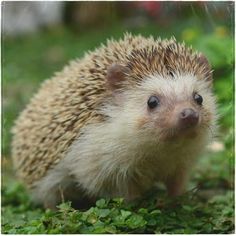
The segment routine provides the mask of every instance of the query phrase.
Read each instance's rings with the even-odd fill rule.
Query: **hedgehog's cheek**
[[[140,130],[144,128],[147,127],[150,121],[148,117],[141,117],[137,119],[136,122],[136,127],[139,131]]]

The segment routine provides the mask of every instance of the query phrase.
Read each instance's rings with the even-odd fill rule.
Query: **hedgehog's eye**
[[[198,105],[202,105],[203,100],[202,96],[197,93],[194,93],[193,97],[196,102]]]
[[[155,96],[150,96],[147,103],[149,108],[152,109],[158,106],[159,104],[159,99]]]

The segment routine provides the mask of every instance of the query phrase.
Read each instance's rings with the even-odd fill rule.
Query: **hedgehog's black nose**
[[[188,108],[184,109],[181,113],[180,111],[179,117],[179,121],[182,128],[185,128],[195,126],[198,122],[199,118],[199,114],[197,112],[190,108]]]

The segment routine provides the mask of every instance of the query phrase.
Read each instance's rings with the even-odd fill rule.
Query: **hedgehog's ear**
[[[106,78],[107,80],[107,84],[109,89],[114,90],[120,88],[122,84],[125,80],[127,75],[130,73],[130,69],[127,67],[114,63],[108,67],[107,72]]]
[[[210,64],[207,58],[202,54],[201,53],[198,59],[199,66],[203,68],[204,78],[208,83],[209,81],[209,85],[212,86],[212,72],[213,72]]]

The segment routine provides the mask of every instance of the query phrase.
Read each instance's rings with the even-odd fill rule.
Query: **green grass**
[[[217,195],[213,197],[207,202],[201,199],[196,192],[192,191],[180,198],[174,200],[166,199],[166,195],[160,192],[157,205],[154,196],[149,196],[141,201],[130,204],[124,204],[122,199],[105,200],[101,199],[97,201],[95,206],[86,211],[79,211],[72,208],[69,203],[63,203],[58,207],[59,211],[55,212],[48,210],[44,211],[40,209],[35,208],[29,204],[29,200],[26,197],[21,186],[18,185],[13,188],[3,193],[8,196],[14,194],[14,201],[19,203],[19,206],[13,206],[4,207],[4,218],[2,219],[3,229],[3,233],[8,233],[12,234],[17,233],[28,234],[39,233],[128,233],[207,233],[224,233],[233,231],[233,196],[231,191],[227,191],[225,195]]]
[[[232,233],[234,229],[234,140],[233,113],[233,87],[234,41],[230,33],[230,28],[223,24],[206,29],[197,21],[194,27],[190,26],[194,22],[190,20],[169,28],[164,31],[158,26],[153,24],[140,28],[127,28],[122,24],[115,24],[112,28],[92,30],[76,34],[64,28],[59,28],[34,35],[16,39],[3,39],[2,75],[3,81],[3,99],[2,174],[2,233],[16,234],[43,233],[193,233]],[[46,211],[32,203],[24,188],[15,178],[11,167],[10,154],[10,130],[17,115],[29,101],[31,97],[37,90],[41,82],[63,67],[69,60],[83,55],[85,51],[93,49],[110,37],[119,38],[125,30],[146,35],[169,37],[174,33],[177,40],[186,42],[207,55],[214,68],[214,88],[218,101],[220,117],[220,129],[218,141],[225,147],[220,151],[208,151],[201,159],[194,171],[189,186],[189,191],[184,195],[176,199],[168,199],[164,190],[154,190],[142,199],[131,204],[126,204],[120,199],[101,199],[91,208],[83,211],[75,210],[67,203],[60,204],[58,212]],[[159,197],[156,205],[156,195]]]

